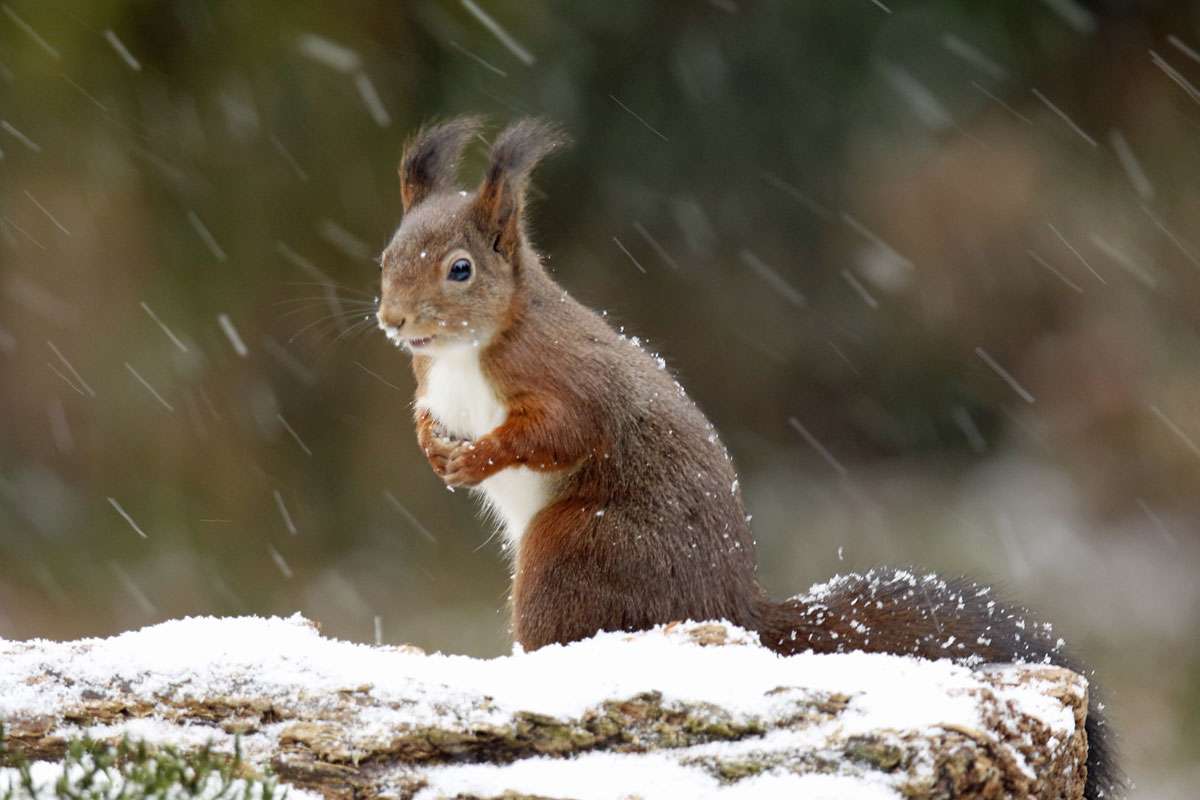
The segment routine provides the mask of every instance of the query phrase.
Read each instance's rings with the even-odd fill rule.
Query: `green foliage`
[[[55,768],[57,776],[52,782],[35,773],[35,767],[25,758],[9,752],[5,745],[4,730],[0,725],[0,762],[9,766],[0,769],[0,800],[185,800],[189,798],[208,800],[283,800],[287,793],[272,777],[259,775],[243,761],[239,746],[232,757],[214,752],[208,744],[197,751],[189,752],[168,746],[149,746],[144,742],[122,741],[114,746],[84,738],[69,741],[63,759]]]

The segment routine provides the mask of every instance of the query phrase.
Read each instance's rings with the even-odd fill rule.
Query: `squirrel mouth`
[[[405,340],[405,343],[408,348],[413,350],[425,347],[431,343],[436,338],[435,335],[418,338],[412,338]]]

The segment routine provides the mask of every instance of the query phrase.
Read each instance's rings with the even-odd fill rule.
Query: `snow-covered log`
[[[115,740],[128,737],[189,750],[210,743],[231,754],[237,742],[249,770],[272,770],[282,782],[338,798],[395,797],[716,798],[1080,798],[1084,782],[1086,681],[1075,673],[1049,666],[1002,666],[972,670],[947,663],[869,654],[776,656],[739,628],[713,623],[685,623],[638,634],[604,634],[577,644],[487,660],[425,653],[414,647],[368,646],[322,638],[313,623],[295,618],[193,618],[160,624],[106,640],[0,642],[0,714],[10,759],[57,761],[72,738]]]

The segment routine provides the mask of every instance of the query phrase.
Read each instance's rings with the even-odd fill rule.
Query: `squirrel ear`
[[[475,205],[475,213],[481,229],[491,237],[494,249],[512,262],[521,243],[524,198],[530,175],[535,166],[555,149],[568,143],[570,139],[557,126],[537,118],[525,118],[504,129],[496,138],[490,151],[490,165],[479,189]]]
[[[406,212],[434,192],[448,189],[453,186],[459,160],[469,139],[477,133],[483,124],[479,117],[465,116],[422,128],[405,146],[399,170],[403,208]]]

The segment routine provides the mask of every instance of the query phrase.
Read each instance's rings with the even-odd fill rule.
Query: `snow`
[[[964,693],[978,684],[969,671],[945,661],[933,663],[886,655],[853,653],[832,657],[807,654],[784,659],[758,646],[702,648],[681,632],[648,637],[609,632],[570,646],[553,645],[535,652],[485,660],[443,654],[427,655],[322,638],[308,622],[297,615],[287,619],[193,617],[159,624],[110,638],[64,642],[0,643],[6,656],[0,666],[0,716],[21,713],[52,714],[83,699],[87,688],[126,680],[134,693],[200,698],[238,686],[239,694],[261,696],[315,695],[370,684],[372,695],[385,702],[411,698],[418,683],[427,687],[430,715],[436,702],[467,696],[488,697],[498,712],[522,710],[556,716],[575,716],[609,698],[665,689],[667,700],[711,702],[733,712],[750,715],[771,713],[767,692],[781,686],[804,686],[807,690],[863,694],[872,698],[857,717],[860,727],[919,727],[943,722],[961,725],[977,724],[973,700]],[[51,670],[74,677],[75,685],[51,690],[25,679]],[[681,657],[697,659],[682,669]],[[750,643],[752,636],[741,632],[741,640]]]
[[[893,788],[863,778],[767,772],[726,785],[704,769],[691,766],[697,758],[786,754],[863,733],[944,728],[986,730],[979,711],[980,692],[994,692],[1015,711],[1042,720],[1062,742],[1075,731],[1073,714],[1029,682],[992,686],[963,666],[904,657],[858,653],[782,657],[758,645],[755,635],[725,624],[726,645],[705,647],[692,638],[699,626],[687,622],[639,634],[603,633],[584,641],[491,659],[423,653],[418,648],[368,645],[323,638],[312,623],[295,614],[288,618],[184,618],[107,638],[65,642],[0,640],[0,719],[63,718],[63,713],[114,691],[177,702],[208,697],[264,699],[290,716],[312,718],[352,691],[358,718],[347,747],[392,737],[398,729],[437,723],[457,728],[506,724],[516,712],[532,712],[562,719],[576,718],[608,701],[658,690],[665,704],[710,704],[738,721],[760,721],[767,728],[796,714],[797,702],[827,693],[850,696],[847,707],[829,721],[738,740],[635,755],[594,752],[571,759],[527,759],[503,766],[461,765],[434,767],[426,771],[429,787],[420,797],[508,790],[556,796],[565,790],[580,798],[646,797],[770,796],[777,781],[805,797],[894,798]],[[60,735],[123,736],[191,748],[210,741],[217,750],[232,751],[235,737],[217,728],[148,718],[82,728],[63,724]],[[243,752],[250,761],[267,760],[286,723],[267,725],[240,739]]]
[[[659,754],[633,756],[609,753],[594,753],[571,759],[535,758],[501,766],[478,764],[444,767],[425,773],[429,786],[417,794],[415,800],[461,796],[493,796],[508,791],[539,796],[560,796],[566,786],[574,800],[605,800],[635,796],[642,800],[675,800],[682,797],[702,799],[711,797],[723,800],[746,800],[775,797],[801,797],[807,800],[898,800],[903,796],[889,786],[846,776],[815,774],[799,776],[781,773],[766,773],[726,785],[701,770],[684,767],[674,758]]]
[[[1006,698],[1016,702],[1024,715],[1034,718],[1053,731],[1073,731],[1075,726],[1073,715],[1069,708],[1051,694],[1045,691],[1045,683],[1034,680],[1028,680],[1024,683],[1007,686],[1005,692]],[[1082,688],[1072,688],[1067,691],[1082,692]],[[993,668],[983,668],[988,671]]]

